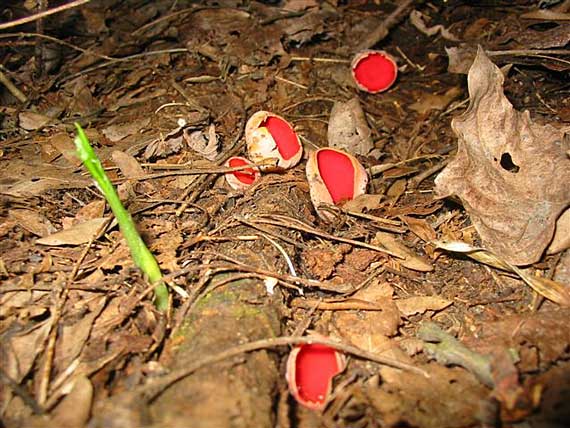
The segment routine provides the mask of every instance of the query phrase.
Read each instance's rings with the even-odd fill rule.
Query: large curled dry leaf
[[[529,113],[516,111],[504,95],[502,87],[504,78],[499,68],[490,61],[480,47],[468,75],[470,104],[466,112],[452,121],[452,127],[458,138],[458,152],[456,156],[436,179],[436,191],[439,198],[455,195],[459,197],[486,246],[511,264],[518,265],[530,264],[538,261],[552,239],[557,218],[570,203],[570,160],[562,148],[563,133],[550,125],[542,126],[531,121]]]

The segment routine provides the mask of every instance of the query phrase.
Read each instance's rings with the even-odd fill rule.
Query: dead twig
[[[30,407],[35,414],[40,415],[44,413],[45,411],[29,393],[15,381],[0,367],[0,383],[8,386],[16,395],[20,397],[25,404]]]
[[[51,319],[50,330],[47,341],[43,360],[41,365],[37,396],[39,405],[43,407],[46,403],[48,398],[48,394],[55,354],[55,349],[58,332],[58,325],[61,319],[63,311],[68,295],[68,288],[64,285],[58,297],[58,301],[54,302],[52,315]]]
[[[355,240],[332,235],[305,224],[296,219],[281,215],[271,215],[275,220],[265,217],[266,218],[258,217],[249,219],[249,222],[256,224],[256,223],[265,224],[288,228],[315,235],[328,240],[341,242],[350,244],[354,246],[365,248],[383,253],[400,259],[402,257],[384,248]]]
[[[27,98],[25,94],[19,90],[5,74],[2,70],[1,68],[0,71],[0,83],[4,85],[8,91],[22,103],[26,103],[27,102]]]
[[[89,2],[90,0],[74,0],[69,3],[62,5],[46,10],[40,12],[30,16],[22,18],[12,21],[6,23],[0,24],[0,30],[3,30],[35,21],[40,20],[48,16],[67,10],[71,9]]]
[[[291,12],[267,18],[261,21],[260,20],[260,25],[263,25],[262,26],[271,24],[280,20],[293,18],[303,16],[305,13],[305,11],[294,11],[296,12]]]
[[[291,301],[290,306],[293,307],[307,309],[313,309],[328,311],[364,310],[367,311],[383,311],[384,309],[380,306],[374,303],[359,299],[349,298],[342,301],[326,301],[311,299],[299,298],[295,298]]]
[[[270,278],[274,278],[290,288],[296,288],[290,284],[298,284],[305,287],[318,289],[340,293],[348,292],[353,290],[353,286],[350,286],[350,290],[344,290],[342,284],[327,285],[327,284],[317,280],[307,279],[301,277],[285,274],[280,274],[276,272],[262,269],[247,265],[239,261],[229,257],[214,253],[203,252],[203,254],[207,254],[212,255],[215,260],[215,258],[231,263],[226,265],[222,265],[210,263],[212,273],[219,273],[227,271],[240,271],[258,275],[263,279]]]
[[[390,30],[397,24],[413,2],[413,0],[404,0],[397,8],[373,31],[356,47],[358,51],[369,49],[384,39],[388,35]]]
[[[80,47],[71,43],[62,40],[48,35],[37,33],[20,32],[14,33],[0,34],[0,39],[10,39],[15,38],[19,39],[26,38],[37,38],[44,39],[80,52],[86,54],[94,56],[103,59],[111,61],[120,61],[124,58],[116,58],[105,55],[86,49]]]

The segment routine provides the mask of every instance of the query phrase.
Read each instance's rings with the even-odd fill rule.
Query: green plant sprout
[[[98,157],[90,144],[88,138],[80,125],[75,123],[77,134],[75,141],[78,156],[93,178],[104,196],[117,220],[121,232],[125,238],[129,247],[136,266],[140,268],[146,276],[151,284],[155,285],[155,296],[154,303],[158,310],[162,311],[166,311],[168,307],[169,294],[168,289],[162,279],[162,274],[159,266],[155,258],[142,239],[130,214],[125,208],[120,200],[115,188],[106,174]]]

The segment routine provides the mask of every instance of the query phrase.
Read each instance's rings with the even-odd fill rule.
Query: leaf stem
[[[125,238],[130,249],[134,262],[144,273],[151,284],[156,284],[154,305],[161,311],[165,311],[168,307],[169,293],[165,284],[162,279],[162,274],[159,266],[155,258],[142,239],[130,214],[123,205],[113,185],[105,172],[99,159],[89,142],[88,138],[80,125],[75,123],[77,134],[75,141],[77,152],[81,160],[94,179],[99,189],[103,194],[117,220],[121,232]]]

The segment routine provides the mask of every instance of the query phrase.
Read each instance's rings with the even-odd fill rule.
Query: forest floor
[[[570,211],[570,157],[570,2],[502,1],[245,1],[103,0],[88,2],[19,26],[5,24],[38,12],[22,0],[1,7],[0,42],[0,202],[0,426],[11,427],[412,427],[570,427],[570,289]],[[229,156],[246,155],[245,124],[259,110],[275,113],[293,125],[305,151],[300,163],[290,169],[265,172],[246,190],[232,190],[225,178]],[[81,124],[165,276],[171,296],[167,312],[158,311],[153,304],[153,289],[135,266],[107,204],[74,152],[75,121]],[[367,170],[368,193],[319,216],[313,205],[305,169],[308,157],[337,137]],[[346,364],[317,410],[307,408],[289,392],[303,361],[290,359],[304,335],[326,342]],[[386,51],[398,63],[398,78],[389,90],[374,94],[358,90],[350,72],[354,54],[369,48]]]

